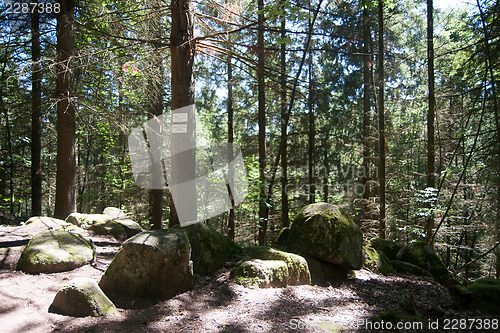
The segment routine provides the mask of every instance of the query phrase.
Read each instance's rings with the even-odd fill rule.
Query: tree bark
[[[370,121],[370,75],[371,59],[369,51],[370,37],[370,26],[369,15],[368,0],[363,0],[363,11],[362,15],[363,19],[363,95],[363,174],[362,180],[363,194],[362,217],[361,224],[363,219],[367,219],[368,211],[368,202],[370,194],[369,187],[370,173],[369,175],[370,147],[370,135],[369,131]]]
[[[258,0],[258,20],[257,53],[258,57],[257,68],[258,98],[258,124],[259,130],[258,134],[259,154],[259,181],[260,185],[259,208],[259,224],[258,241],[261,246],[265,245],[267,229],[267,213],[266,206],[267,204],[265,171],[266,161],[266,141],[265,96],[265,69],[264,64],[265,60],[264,53],[264,16],[263,12],[264,6],[263,0]]]
[[[290,223],[289,218],[289,203],[287,189],[288,182],[287,139],[287,124],[285,119],[287,110],[287,85],[286,62],[286,46],[284,42],[280,48],[280,68],[281,72],[280,77],[280,91],[281,99],[280,97],[281,136],[284,141],[283,151],[281,161],[281,167],[282,171],[281,178],[281,184],[282,192],[281,190],[282,227],[289,227]],[[284,41],[286,37],[286,17],[284,14],[281,18],[281,24],[280,28],[281,32],[281,37]],[[284,5],[285,1],[281,0],[281,4]]]
[[[433,31],[433,0],[427,0],[427,49],[428,71],[428,102],[427,125],[427,139],[428,143],[427,150],[427,188],[435,188],[435,144],[434,135],[435,129],[434,125],[435,113],[434,67]],[[434,218],[432,213],[426,219],[425,234],[426,232],[426,239],[433,248],[434,246],[433,232],[434,226]],[[432,209],[432,204],[428,204],[428,209]]]
[[[41,125],[42,121],[41,116],[41,67],[39,63],[41,54],[40,47],[40,37],[39,14],[36,10],[31,16],[32,50],[32,122],[31,145],[31,150],[32,154],[31,159],[31,171],[32,199],[32,216],[38,216],[42,215],[42,185],[41,162],[41,151],[42,147],[41,140]]]
[[[230,35],[228,35],[228,46],[227,69],[227,78],[228,82],[227,84],[228,94],[227,101],[228,123],[228,180],[231,185],[234,181],[234,169],[232,166],[231,162],[234,158],[233,146],[234,138],[233,128],[234,124],[233,93],[232,84],[233,86],[232,63],[232,59],[230,39]],[[228,213],[228,237],[232,240],[234,240],[235,234],[235,203],[233,195],[231,191],[230,187],[228,187],[228,191],[231,205],[230,209]]]
[[[73,16],[74,8],[74,0],[60,1],[61,5],[61,10],[57,17],[57,45],[56,50],[57,54],[56,75],[57,117],[57,163],[56,186],[56,199],[54,216],[57,218],[65,219],[69,214],[76,211],[76,170],[75,147],[75,114],[76,108],[75,104],[74,81],[74,59],[75,51],[74,42],[74,20]]]
[[[148,104],[148,112],[150,117],[159,116],[163,114],[164,76],[164,72],[161,52],[158,46],[154,41],[162,38],[161,29],[161,17],[157,14],[160,10],[161,2],[156,0],[151,0],[150,3],[151,18],[148,22],[149,38],[154,42],[151,42],[152,51],[150,57],[151,57],[148,82],[149,87]],[[163,221],[163,207],[164,189],[151,189],[149,194],[150,198],[150,221],[153,229],[162,229],[164,224]],[[163,169],[160,161],[152,166],[154,168],[153,175],[158,178],[154,182],[158,184],[164,183]]]
[[[385,182],[385,126],[384,103],[384,90],[385,86],[384,73],[384,25],[383,4],[383,0],[378,0],[378,19],[379,23],[378,68],[378,81],[379,90],[378,104],[379,108],[378,111],[379,143],[379,165],[378,169],[379,177],[379,197],[380,205],[379,228],[379,237],[385,239],[386,231],[386,223],[385,221],[386,217]]]
[[[309,185],[308,192],[309,196],[308,200],[309,204],[314,203],[315,201],[315,188],[314,165],[315,134],[315,122],[313,101],[314,97],[313,76],[313,55],[312,51],[309,51],[309,61],[308,65],[309,77],[308,114],[308,181]],[[309,30],[312,34],[311,20],[309,18]]]
[[[193,70],[195,47],[193,30],[194,28],[194,13],[192,0],[171,0],[171,14],[172,18],[170,39],[171,59],[171,106],[172,112],[183,107],[194,105],[194,94],[195,90]],[[188,133],[182,134],[173,134],[171,142],[172,157],[171,162],[171,181],[176,179],[179,181],[191,179],[195,179],[195,152],[194,147],[190,152],[192,153],[185,154],[181,157],[176,153],[176,147],[180,147],[184,145],[195,147],[195,130],[193,126],[188,126]],[[184,200],[194,201],[196,204],[196,188],[193,182],[190,187],[186,187],[182,190],[174,190],[171,186],[170,226],[179,224],[179,218],[175,205],[175,201]],[[197,211],[195,206],[188,214],[187,219],[191,221],[197,220]],[[189,120],[194,124],[194,119]],[[190,116],[194,117],[194,113]]]

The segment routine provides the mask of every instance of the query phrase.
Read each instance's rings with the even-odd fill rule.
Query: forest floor
[[[15,267],[23,247],[0,248],[0,332],[222,332],[442,332],[445,319],[478,318],[491,318],[474,311],[459,310],[453,309],[452,300],[447,290],[429,279],[412,276],[380,276],[365,270],[358,271],[356,276],[326,287],[305,285],[282,288],[250,289],[236,284],[229,278],[230,266],[209,277],[195,276],[194,286],[191,290],[168,300],[136,299],[125,298],[113,299],[121,315],[113,320],[93,317],[77,318],[49,313],[48,309],[60,287],[71,279],[78,277],[90,277],[98,282],[119,247],[97,247],[97,257],[94,263],[68,272],[32,275],[16,271]],[[408,315],[414,315],[421,318],[423,325],[439,321],[440,329],[422,329]],[[398,321],[406,328],[395,330]],[[392,318],[395,323],[388,323]]]

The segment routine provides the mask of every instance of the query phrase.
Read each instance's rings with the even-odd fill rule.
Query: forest
[[[141,1],[103,0],[43,0],[35,1],[3,1],[0,20],[0,225],[4,227],[22,226],[30,217],[41,216],[65,220],[76,213],[99,214],[109,207],[115,207],[147,232],[178,226],[186,218],[178,197],[195,195],[188,221],[199,219],[240,247],[277,246],[284,232],[290,232],[309,204],[327,203],[340,207],[362,232],[363,247],[376,238],[399,244],[429,244],[459,286],[467,286],[481,279],[500,277],[500,122],[499,118],[500,42],[500,9],[497,0],[464,1],[451,7],[441,6],[441,1],[385,0],[201,0]],[[197,118],[196,129],[172,126],[171,151],[184,144],[224,143],[225,158],[242,158],[237,170],[244,172],[244,192],[238,198],[229,184],[227,209],[218,209],[209,185],[179,189],[174,181],[164,186],[143,186],[134,172],[133,130],[193,105],[187,115]],[[168,167],[172,174],[197,177],[194,163],[172,159]],[[193,161],[208,152],[191,148]],[[203,156],[205,162],[214,167],[213,157]],[[234,178],[236,172],[229,167],[229,177]],[[201,214],[204,208],[218,213]],[[160,182],[164,176],[160,162]]]

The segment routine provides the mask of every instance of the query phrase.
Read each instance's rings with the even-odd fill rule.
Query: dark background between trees
[[[449,269],[465,282],[500,273],[498,246],[500,213],[500,134],[498,102],[500,10],[496,1],[478,1],[471,7],[442,11],[430,1],[351,0],[209,1],[65,1],[58,15],[44,13],[14,17],[2,13],[0,47],[0,211],[4,222],[39,214],[64,218],[72,211],[100,213],[107,205],[122,208],[148,229],[176,223],[176,214],[168,190],[147,191],[134,185],[126,141],[131,129],[166,111],[195,103],[199,117],[214,141],[230,141],[242,147],[249,179],[249,196],[233,210],[206,222],[242,244],[268,244],[306,203],[326,201],[339,204],[347,209],[364,231],[365,241],[377,235],[403,242],[422,239],[434,246]]]

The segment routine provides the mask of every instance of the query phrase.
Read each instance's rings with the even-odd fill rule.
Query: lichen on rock
[[[95,253],[92,245],[84,238],[80,235],[63,230],[58,229],[39,233],[34,236],[29,242],[23,251],[17,265],[17,269],[28,273],[35,274],[45,272],[59,272],[71,270],[91,262],[95,258]]]
[[[289,272],[287,264],[280,260],[268,260],[252,259],[242,263],[231,272],[232,278],[238,283],[247,287],[258,287],[262,288],[277,287],[285,287],[288,283]]]

